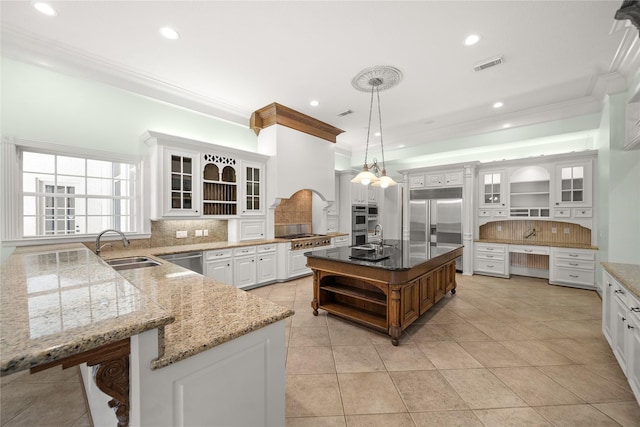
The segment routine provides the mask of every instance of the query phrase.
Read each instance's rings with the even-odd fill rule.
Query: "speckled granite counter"
[[[634,264],[626,264],[618,263],[602,262],[604,269],[623,285],[627,287],[633,294],[640,298],[640,265]]]
[[[483,243],[509,244],[518,245],[542,246],[557,247],[568,248],[597,250],[599,247],[591,245],[583,244],[578,244],[554,242],[553,243],[549,242],[518,240],[492,239],[475,239],[474,242]]]
[[[151,329],[161,329],[175,319],[170,311],[163,308],[133,285],[80,244],[68,244],[17,249],[0,270],[1,289],[0,300],[0,374],[5,375],[23,370],[118,341]]]
[[[160,346],[165,352],[151,363],[153,369],[166,366],[255,330],[293,315],[293,311],[228,285],[220,283],[164,261],[160,266],[117,272],[80,244],[18,248],[2,267],[1,321],[2,335],[0,342],[2,375],[22,370],[137,334],[149,329],[160,328]],[[206,248],[176,247],[111,251],[104,258],[114,258],[122,256],[153,255],[231,247],[226,241],[218,245],[206,244]],[[254,245],[258,242],[245,242],[236,246]]]

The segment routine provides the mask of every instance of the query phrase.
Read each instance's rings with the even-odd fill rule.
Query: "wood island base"
[[[401,332],[444,297],[447,292],[456,293],[455,259],[462,254],[462,247],[443,256],[438,257],[410,269],[396,270],[386,269],[354,263],[345,263],[324,258],[308,257],[308,266],[313,270],[313,289],[314,297],[311,303],[314,315],[318,315],[318,310],[322,309],[332,314],[366,326],[390,335],[392,344],[398,346]]]

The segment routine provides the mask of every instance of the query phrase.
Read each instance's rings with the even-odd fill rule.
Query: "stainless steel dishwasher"
[[[190,270],[203,275],[203,259],[202,252],[188,252],[186,253],[182,253],[166,255],[159,256],[157,257]]]

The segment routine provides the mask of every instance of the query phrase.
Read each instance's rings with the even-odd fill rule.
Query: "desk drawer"
[[[563,267],[571,269],[578,269],[595,270],[595,264],[593,261],[575,260],[560,258],[555,258],[554,264],[558,267]]]
[[[476,259],[483,260],[502,262],[504,262],[505,258],[505,255],[501,253],[481,252],[476,252]]]
[[[565,248],[553,248],[553,254],[554,258],[558,258],[578,260],[582,260],[595,261],[595,251],[591,250],[585,250]]]
[[[480,259],[475,259],[475,272],[487,272],[500,275],[505,275],[505,265],[504,261],[499,260],[495,261]]]
[[[568,268],[558,267],[556,270],[556,281],[574,284],[579,284],[593,286],[595,277],[595,270],[577,270],[572,268]]]
[[[543,255],[549,255],[549,246],[540,246],[518,245],[509,245],[509,252],[518,253],[530,254]]]

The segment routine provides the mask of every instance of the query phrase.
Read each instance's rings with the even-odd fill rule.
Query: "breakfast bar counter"
[[[398,345],[401,332],[449,292],[456,293],[455,260],[463,254],[463,246],[426,246],[412,247],[408,241],[388,240],[384,245],[372,244],[353,247],[341,247],[304,253],[307,257],[307,266],[313,270],[314,300],[310,303],[316,316],[319,309],[389,334],[393,345]]]

